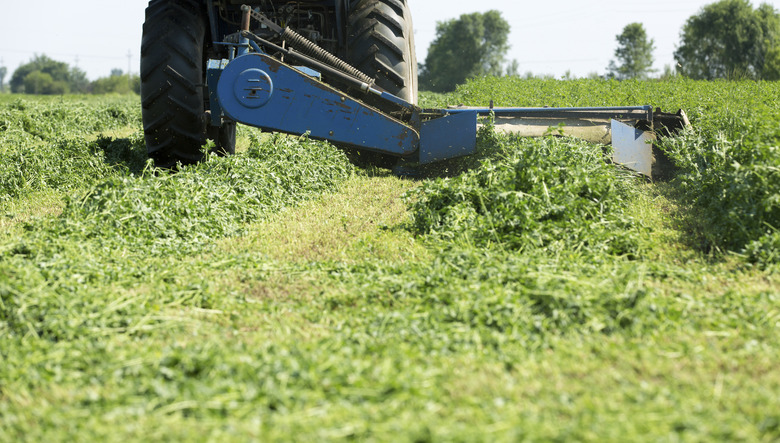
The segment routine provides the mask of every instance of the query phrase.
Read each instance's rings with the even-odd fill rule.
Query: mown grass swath
[[[33,192],[49,189],[54,189],[64,192],[74,191],[112,173],[112,168],[125,162],[140,162],[139,157],[125,157],[129,152],[115,153],[117,146],[112,146],[109,139],[94,140],[94,133],[138,125],[140,121],[140,107],[129,99],[117,99],[93,100],[88,103],[72,102],[33,101],[20,98],[0,106],[0,162],[3,166],[0,170],[0,201],[5,201]],[[105,161],[105,155],[120,155],[109,162]],[[137,135],[133,141],[136,145],[140,142]],[[128,150],[125,142],[124,151]]]
[[[147,166],[136,102],[121,97],[103,102],[11,100],[0,105],[0,221],[11,229],[0,240],[0,440],[278,440],[478,441],[773,440],[780,438],[780,402],[778,330],[777,225],[777,84],[758,83],[557,81],[478,79],[437,100],[448,103],[549,106],[650,104],[689,111],[695,127],[662,145],[678,167],[676,179],[659,187],[608,163],[603,148],[567,138],[520,139],[483,129],[479,137],[480,154],[451,166],[448,177],[381,188],[399,190],[376,199],[356,198],[348,192],[363,192],[383,174],[353,169],[339,149],[304,138],[246,134],[247,147],[231,158],[214,157],[172,173]],[[314,253],[291,260],[257,251],[261,238],[267,252],[286,240],[260,234],[284,232],[282,220],[330,214],[332,229],[350,239],[350,224],[324,209],[326,191],[353,204],[405,198],[409,221],[385,227],[368,216],[354,244],[363,260],[341,260],[339,254]],[[56,197],[57,211],[36,211],[36,192]],[[380,241],[392,237],[394,248],[408,254],[374,254]],[[313,249],[330,247],[315,239],[306,239]]]
[[[453,178],[427,182],[409,196],[415,227],[421,234],[435,234],[443,238],[456,239],[482,247],[490,245],[517,250],[542,249],[555,253],[562,251],[593,250],[617,255],[636,254],[636,247],[631,239],[633,229],[640,226],[640,221],[629,219],[625,212],[632,191],[630,184],[636,177],[607,164],[602,147],[569,139],[550,138],[518,140],[508,136],[497,136],[492,139],[505,154],[498,160],[484,162],[480,168]]]
[[[134,317],[125,311],[108,312],[106,317],[94,314],[100,308],[93,306],[83,311],[72,303],[104,304],[103,309],[115,305],[101,287],[126,280],[126,273],[141,279],[155,267],[143,271],[140,263],[152,257],[203,252],[218,239],[238,234],[247,223],[254,222],[295,203],[331,189],[351,174],[351,167],[341,153],[331,146],[306,140],[277,137],[268,141],[253,140],[253,146],[243,155],[226,158],[213,157],[197,165],[182,168],[176,173],[146,169],[140,176],[111,177],[99,182],[84,194],[68,197],[61,217],[29,226],[24,238],[6,246],[1,264],[8,266],[12,284],[35,287],[43,282],[54,294],[44,290],[39,293],[41,299],[33,304],[19,287],[3,294],[3,318],[10,334],[30,334],[57,339],[70,338],[86,334],[85,330],[73,327],[83,317],[85,328],[96,328],[108,320],[113,329],[126,324]],[[81,300],[68,300],[66,293],[87,290],[91,287],[104,297],[93,295]],[[136,265],[126,266],[127,260],[138,261]]]
[[[567,81],[506,79],[498,87],[492,79],[477,79],[459,88],[454,96],[459,102],[477,104],[494,100],[496,107],[521,103],[527,106],[617,106],[627,104],[649,104],[671,111],[685,109],[692,121],[692,129],[679,138],[668,139],[660,144],[680,170],[677,180],[683,199],[694,204],[694,235],[705,249],[746,253],[755,261],[763,263],[778,263],[778,230],[780,223],[780,127],[780,108],[774,99],[780,92],[778,82],[728,81],[707,82],[678,79],[671,81],[625,81],[581,80]]]

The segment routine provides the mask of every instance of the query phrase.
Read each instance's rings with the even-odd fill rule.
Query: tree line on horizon
[[[686,21],[681,32],[681,42],[674,54],[676,68],[667,67],[662,77],[678,74],[693,79],[711,80],[720,78],[735,79],[780,80],[780,12],[765,2],[755,9],[749,0],[721,0],[705,6]],[[421,89],[437,92],[453,91],[456,86],[475,76],[519,76],[519,62],[515,60],[507,62],[506,57],[509,47],[510,26],[498,10],[484,13],[463,14],[459,18],[437,23],[436,36],[430,47],[425,61],[419,65]],[[599,77],[620,79],[647,79],[652,73],[654,44],[641,23],[630,23],[616,36],[617,47],[604,75],[594,74]]]
[[[14,72],[7,85],[11,93],[21,93],[39,95],[59,95],[71,93],[77,94],[140,93],[140,77],[136,75],[129,75],[120,69],[114,69],[109,76],[90,81],[87,77],[85,72],[77,67],[71,67],[67,63],[55,60],[43,54],[36,54],[29,62],[21,65]],[[6,92],[5,77],[8,69],[0,66],[0,92]]]
[[[721,0],[705,6],[686,21],[681,32],[681,42],[674,54],[676,68],[667,66],[662,78],[677,74],[694,79],[712,80],[720,78],[766,80],[780,80],[780,12],[765,2],[755,9],[749,0]],[[468,79],[478,76],[519,76],[519,61],[506,61],[511,27],[498,11],[492,10],[485,13],[462,14],[459,18],[437,23],[436,36],[430,46],[425,62],[419,64],[421,89],[437,92],[449,92]],[[140,78],[136,75],[130,77],[117,68],[110,76],[89,82],[84,71],[43,55],[36,55],[30,62],[19,67],[13,74],[9,83],[11,92],[34,94],[90,93],[95,94],[140,92]],[[619,79],[645,79],[654,73],[653,64],[654,39],[649,38],[642,23],[629,23],[616,38],[617,47],[604,75],[594,76]],[[7,68],[0,66],[0,92],[4,92]]]

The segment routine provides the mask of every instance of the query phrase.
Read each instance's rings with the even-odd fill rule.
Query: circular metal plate
[[[261,107],[268,103],[273,94],[273,82],[270,76],[263,70],[256,68],[252,68],[244,71],[237,77],[234,86],[234,97],[244,106],[252,109]]]

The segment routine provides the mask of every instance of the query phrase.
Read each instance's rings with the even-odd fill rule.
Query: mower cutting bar
[[[352,97],[349,93],[264,53],[258,43],[277,50],[273,44],[245,32],[256,52],[240,56],[232,60],[210,60],[208,72],[213,117],[223,115],[231,120],[268,130],[297,134],[307,133],[313,138],[327,140],[338,145],[377,152],[424,164],[475,153],[478,116],[493,116],[495,129],[523,136],[568,135],[597,143],[613,144],[615,161],[647,175],[651,175],[653,127],[655,114],[651,106],[553,108],[480,108],[466,107],[424,110],[395,96],[369,87],[370,92],[359,98]],[[298,61],[303,61],[333,76],[333,72],[319,62],[308,60],[307,56],[288,51]],[[366,103],[365,96],[375,97],[371,106]],[[361,83],[357,79],[349,78],[350,84]]]
[[[486,117],[492,114],[497,117],[518,118],[551,118],[574,119],[594,119],[643,120],[653,122],[653,110],[651,106],[634,106],[632,107],[588,107],[554,108],[545,107],[541,108],[478,108],[464,107],[448,109],[445,111],[450,114],[455,114],[467,112],[475,112],[482,117]]]

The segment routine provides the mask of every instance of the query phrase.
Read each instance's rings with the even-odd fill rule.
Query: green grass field
[[[0,441],[322,441],[780,441],[780,217],[780,83],[733,82],[476,79],[449,96],[423,94],[424,105],[461,104],[509,106],[652,105],[688,111],[694,128],[661,146],[677,166],[675,179],[651,184],[605,162],[601,147],[566,138],[521,139],[481,130],[478,154],[451,166],[450,178],[399,179],[380,169],[353,167],[337,148],[297,137],[266,136],[242,127],[238,156],[211,159],[173,174],[155,170],[146,162],[137,97],[41,99],[0,94]]]

